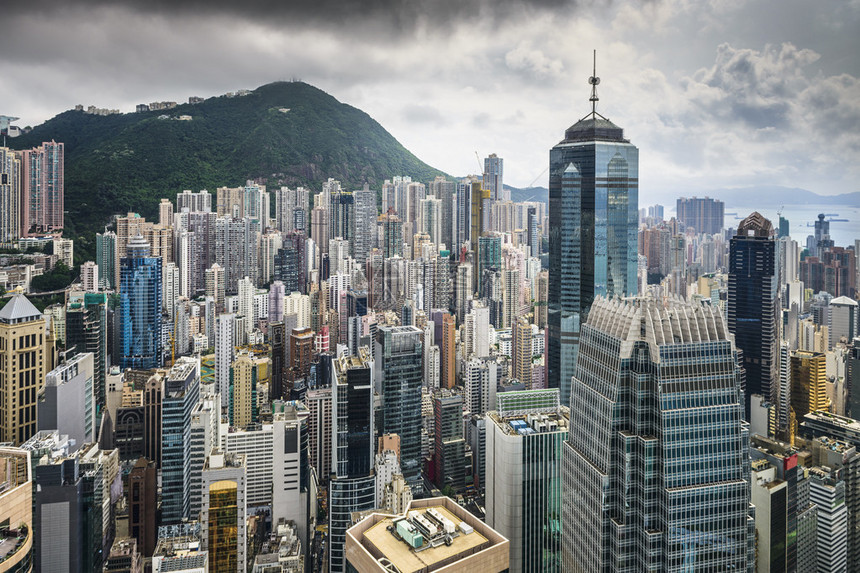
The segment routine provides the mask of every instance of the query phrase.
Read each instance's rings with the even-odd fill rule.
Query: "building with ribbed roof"
[[[597,298],[583,327],[572,390],[569,439],[564,443],[563,564],[564,571],[686,571],[745,570],[754,557],[754,520],[750,517],[749,462],[749,427],[743,420],[743,401],[737,352],[718,307],[671,299],[664,304],[651,298]]]

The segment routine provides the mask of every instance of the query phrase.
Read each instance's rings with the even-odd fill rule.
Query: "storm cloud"
[[[599,111],[623,127],[626,136],[641,148],[640,185],[642,203],[715,188],[763,183],[802,186],[823,194],[857,191],[860,166],[860,3],[837,0],[707,0],[605,0],[351,1],[179,1],[44,0],[5,6],[0,28],[0,114],[22,117],[19,125],[36,124],[78,104],[132,111],[136,103],[212,96],[279,80],[302,79],[369,113],[410,150],[435,167],[459,176],[476,171],[475,153],[504,156],[506,182],[519,186],[544,183],[548,149],[563,137],[563,130],[588,112],[593,49],[598,49]]]

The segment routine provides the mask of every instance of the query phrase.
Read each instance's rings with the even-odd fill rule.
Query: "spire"
[[[600,78],[596,75],[596,48],[593,52],[593,75],[589,78],[588,82],[592,87],[591,96],[589,100],[592,104],[592,115],[595,116],[597,115],[596,110],[596,104],[599,100],[597,93],[597,86],[600,82]]]

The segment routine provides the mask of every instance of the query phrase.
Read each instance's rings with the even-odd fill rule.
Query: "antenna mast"
[[[596,115],[596,104],[599,99],[597,95],[597,86],[600,82],[600,78],[596,75],[596,48],[593,53],[593,74],[588,81],[592,88],[591,96],[589,100],[592,104],[592,116]]]

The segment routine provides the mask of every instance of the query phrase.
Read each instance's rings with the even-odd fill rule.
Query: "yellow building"
[[[528,389],[530,389],[532,384],[532,328],[528,321],[521,317],[512,324],[512,377],[516,379]]]
[[[258,420],[259,405],[260,401],[258,397],[263,388],[267,385],[269,374],[269,358],[264,356],[258,356],[243,350],[238,355],[231,366],[231,388],[229,405],[230,425],[239,428],[244,428]]]
[[[820,410],[828,410],[829,404],[826,393],[826,357],[824,353],[800,350],[793,352],[790,359],[791,375],[791,407],[798,422],[802,421],[803,417],[808,413]]]
[[[200,514],[201,536],[204,546],[209,554],[209,571],[221,573],[244,573],[246,569],[246,519],[247,515],[246,494],[246,464],[244,455],[225,454],[214,450],[207,459],[202,472],[202,510]]]
[[[15,448],[0,448],[0,514],[0,572],[14,571],[26,573],[32,571],[32,551],[33,541],[32,518],[32,472],[30,460],[30,452]]]
[[[54,338],[46,333],[45,320],[42,315],[23,294],[17,293],[0,311],[0,441],[19,445],[36,433],[37,425],[36,417],[37,397],[44,383],[46,373],[53,369]]]

